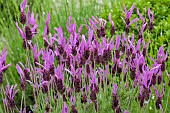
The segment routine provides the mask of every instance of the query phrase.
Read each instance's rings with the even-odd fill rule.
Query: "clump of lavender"
[[[119,101],[116,93],[117,91],[117,87],[118,89],[117,84],[113,84],[112,97],[112,109],[115,110],[116,108],[116,113],[118,111],[122,111],[120,110]]]
[[[161,100],[164,94],[164,88],[161,95],[158,94],[158,90],[156,89],[156,85],[161,85],[163,82],[163,73],[166,69],[166,63],[168,55],[168,52],[164,53],[162,45],[159,49],[156,60],[150,57],[150,60],[154,62],[151,68],[146,61],[148,58],[148,47],[151,41],[146,42],[144,37],[148,25],[151,34],[153,30],[153,13],[151,17],[151,10],[148,9],[149,24],[136,8],[139,18],[134,18],[131,20],[133,11],[135,7],[134,3],[128,12],[125,5],[123,12],[126,18],[121,18],[125,24],[125,31],[121,34],[116,34],[116,28],[112,19],[111,14],[109,14],[108,18],[110,26],[110,36],[107,36],[106,20],[96,17],[89,18],[89,23],[84,24],[87,29],[87,34],[81,34],[82,25],[77,29],[76,22],[72,22],[72,16],[70,16],[66,24],[66,28],[69,33],[69,37],[64,37],[63,29],[59,26],[54,28],[55,33],[51,34],[52,29],[49,29],[50,23],[50,13],[48,13],[45,22],[44,32],[43,33],[42,38],[44,42],[44,47],[38,49],[38,47],[32,40],[38,27],[36,23],[36,19],[34,17],[34,13],[30,14],[29,6],[27,14],[25,11],[27,1],[24,0],[20,5],[20,23],[16,22],[16,27],[23,40],[23,49],[30,48],[25,51],[29,52],[30,51],[33,57],[33,61],[28,61],[26,65],[25,65],[20,62],[15,66],[20,77],[20,88],[23,93],[23,97],[26,89],[27,82],[31,84],[33,91],[33,98],[35,106],[31,110],[35,112],[56,112],[55,109],[61,109],[61,113],[78,113],[81,109],[86,110],[91,102],[92,103],[96,112],[99,112],[103,106],[100,103],[102,94],[102,99],[106,99],[106,101],[110,101],[113,111],[117,113],[121,113],[123,111],[122,102],[123,100],[119,92],[118,86],[125,84],[125,88],[135,90],[139,92],[138,99],[140,108],[144,110],[144,103],[148,104],[151,100],[150,98],[152,94],[151,86],[154,88],[156,96],[155,104],[155,108],[163,110],[163,105]],[[18,90],[14,92],[15,86],[11,86],[7,85],[4,102],[5,106],[9,109],[13,109],[15,105],[14,97]],[[5,71],[10,64],[6,65],[5,61],[7,53],[4,49],[0,55],[0,83],[2,83],[3,72]],[[136,27],[138,34],[130,33],[130,25],[137,22]],[[25,106],[26,101],[24,99],[24,108],[21,103],[20,111],[27,112]],[[46,100],[43,98],[48,98],[48,101],[40,103],[40,100]],[[23,28],[19,28],[21,22],[23,24]],[[143,21],[141,25],[139,25],[139,20]],[[45,111],[41,111],[44,106]],[[123,113],[127,113],[126,109]],[[109,86],[113,86],[113,89]],[[111,98],[107,95],[109,94]],[[129,97],[132,98],[133,95]],[[168,71],[167,74],[169,76]]]
[[[35,34],[36,34],[36,30],[38,26],[37,27],[36,21],[34,17],[34,13],[30,14],[30,10],[28,7],[28,11],[26,15],[24,11],[26,6],[27,0],[23,0],[21,4],[20,5],[20,20],[21,24],[24,24],[24,27],[21,29],[16,21],[16,26],[19,33],[23,40],[23,44],[22,45],[25,50],[27,46],[28,47],[31,48],[31,41]]]
[[[6,87],[4,94],[5,92],[5,99],[3,100],[5,107],[9,110],[13,110],[15,107],[15,103],[14,98],[16,94],[18,91],[19,90],[16,90],[17,85],[13,85],[10,87],[9,83]]]

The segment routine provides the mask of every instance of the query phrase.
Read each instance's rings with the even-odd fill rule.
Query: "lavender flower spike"
[[[114,23],[111,18],[111,14],[110,13],[108,17],[110,24],[111,22],[110,33],[112,36],[113,36],[115,32],[115,28]]]
[[[49,34],[49,29],[48,25],[50,20],[50,13],[48,13],[47,18],[45,22],[44,33],[43,35],[44,37]]]
[[[130,19],[131,16],[134,8],[135,8],[134,4],[133,4],[128,12],[125,5],[124,4],[124,9],[123,13],[125,14],[126,21],[125,21],[127,25],[130,23],[129,17]]]
[[[162,93],[160,94],[159,95],[158,91],[154,85],[152,85],[153,88],[155,92],[155,94],[157,98],[156,103],[155,104],[157,109],[161,109],[162,105],[162,104],[161,100],[164,94],[164,86],[162,89]]]
[[[2,53],[0,53],[0,85],[2,83],[3,79],[3,73],[1,72],[5,72],[10,65],[11,67],[11,64],[6,64],[8,65],[5,64],[6,60],[6,56],[7,54],[6,49],[5,47],[2,51]]]
[[[117,89],[118,89],[117,84],[113,84],[113,87],[112,94],[116,95]]]
[[[20,76],[20,87],[22,91],[25,91],[26,85],[26,78],[24,73],[18,64],[16,66],[17,71]]]
[[[10,88],[9,83],[6,87],[5,93],[5,97],[7,97],[2,101],[4,101],[4,105],[10,109],[13,109],[15,105],[14,98],[17,92],[18,92],[18,88],[17,90],[15,90],[17,86],[18,85],[12,85]]]
[[[149,26],[150,33],[153,29],[153,21],[154,17],[153,12],[152,14],[149,7],[148,9],[148,17],[150,21]],[[151,17],[151,15],[152,15],[152,16]]]
[[[24,12],[25,7],[27,3],[27,0],[23,0],[21,4],[20,5],[20,11],[23,12]]]
[[[145,24],[145,19],[140,13],[138,7],[137,9],[137,13],[139,17],[142,21],[142,25]]]
[[[65,102],[64,102],[61,113],[68,113],[68,107]]]
[[[25,7],[27,2],[26,0],[23,0],[21,4],[20,5],[20,22],[23,24],[27,23],[26,22],[26,16],[24,12]]]
[[[115,50],[116,54],[116,58],[119,59],[120,58],[120,54],[118,49],[119,49],[120,42],[120,38],[117,34],[116,36],[116,43],[115,48],[116,46],[116,52]]]
[[[22,39],[26,39],[26,35],[24,33],[20,28],[18,25],[17,21],[16,24],[16,26],[19,33],[22,38]]]

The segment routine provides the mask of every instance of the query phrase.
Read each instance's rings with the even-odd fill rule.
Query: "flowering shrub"
[[[148,32],[151,34],[153,30],[154,15],[148,7],[147,13],[149,20],[148,22],[133,4],[128,11],[124,5],[124,12],[125,17],[121,17],[125,25],[125,31],[120,34],[115,34],[116,29],[110,13],[108,16],[110,27],[110,34],[105,33],[107,32],[106,25],[107,21],[101,18],[95,17],[89,18],[89,21],[84,24],[84,26],[80,25],[77,31],[76,27],[76,23],[72,21],[72,16],[69,17],[66,27],[69,34],[69,38],[65,38],[61,27],[55,28],[56,34],[52,35],[49,28],[50,22],[50,13],[48,13],[42,37],[44,43],[44,47],[40,48],[32,41],[37,32],[38,27],[36,23],[36,19],[33,12],[32,15],[28,7],[27,14],[25,11],[27,1],[24,0],[20,5],[20,23],[16,22],[16,27],[23,41],[22,46],[26,52],[26,64],[19,62],[16,65],[16,69],[20,78],[20,89],[22,93],[21,105],[17,105],[14,98],[18,91],[19,90],[15,90],[17,86],[7,84],[6,88],[3,95],[4,109],[5,112],[18,112],[22,113],[31,112],[54,112],[69,113],[86,112],[86,110],[94,111],[98,112],[107,111],[119,113],[122,112],[126,113],[135,111],[137,109],[142,111],[149,108],[148,105],[154,102],[154,111],[159,110],[166,113],[169,98],[166,99],[166,104],[161,103],[164,96],[164,89],[168,84],[170,87],[170,80],[166,83],[162,74],[166,72],[167,76],[169,77],[168,71],[166,69],[166,62],[168,58],[168,51],[164,52],[163,45],[159,48],[156,59],[155,59],[147,55],[148,47],[151,42],[152,41],[146,42],[143,35],[144,32]],[[7,53],[4,49],[0,55],[0,83],[2,83],[2,75],[10,64],[5,65],[5,60]],[[34,105],[26,106],[27,99],[25,99],[27,83],[31,85],[33,92],[33,97]],[[131,25],[136,23],[137,34],[131,33]],[[137,10],[137,14],[140,18],[135,18],[131,20],[131,16],[134,10]],[[82,27],[84,27],[88,30],[86,34],[81,34]],[[149,67],[147,60],[153,61],[153,65]],[[152,99],[153,95],[156,95],[156,99]],[[132,108],[134,102],[136,107],[137,108]],[[158,92],[161,88],[162,93]],[[129,101],[128,104],[124,102]]]

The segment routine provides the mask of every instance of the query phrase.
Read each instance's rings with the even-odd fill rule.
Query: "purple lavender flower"
[[[63,73],[62,75],[63,65],[58,65],[58,66],[55,70],[55,76],[54,76],[56,87],[57,85],[57,90],[61,93],[63,93],[65,89],[64,86],[63,81],[64,83]]]
[[[80,45],[80,51],[82,55],[84,60],[87,61],[89,59],[90,53],[90,49],[89,51],[90,46],[89,48],[90,45],[90,41],[92,41],[90,39],[87,41],[86,42],[85,35],[82,35],[82,41]]]
[[[71,33],[70,35],[69,42],[71,43],[70,47],[72,51],[72,55],[75,56],[77,55],[77,46],[76,48],[77,45],[76,44],[78,40],[77,38],[78,36],[79,35],[75,34],[77,36],[73,36]]]
[[[35,63],[39,65],[43,68],[41,71],[43,74],[43,79],[49,81],[51,79],[51,75],[55,74],[54,73],[54,64],[53,66],[54,60],[54,54],[52,50],[46,50],[48,51],[43,51],[42,54],[42,59],[44,62],[44,64],[42,65],[38,63]]]
[[[143,49],[142,53],[145,58],[146,56],[146,51],[147,53],[146,49],[150,42],[149,40],[149,42],[145,44],[145,42],[146,41],[142,40]]]
[[[72,103],[71,109],[71,113],[78,113],[77,108],[76,110],[75,101],[76,103],[75,97],[72,97],[71,95],[70,99],[71,105]]]
[[[126,109],[124,112],[125,113],[129,113]]]
[[[92,16],[92,20],[91,18],[89,19],[90,23],[90,28],[87,24],[86,26],[88,30],[89,29],[96,30],[97,36],[99,38],[103,37],[107,34],[105,32],[106,20],[104,20],[104,19]]]
[[[99,92],[99,88],[97,83],[96,80],[96,74],[98,73],[94,72],[93,73],[91,76],[92,80],[91,78],[91,86],[90,87],[92,92],[98,93]]]
[[[140,13],[138,7],[137,9],[137,13],[139,17],[142,21],[142,25],[146,24],[145,23],[145,19]]]
[[[143,107],[144,101],[143,88],[143,86],[140,86],[140,92],[138,96],[138,100],[140,104],[140,107]]]
[[[26,35],[25,34],[20,28],[18,25],[17,21],[16,24],[16,26],[18,31],[24,41],[26,39]]]
[[[27,3],[27,0],[23,0],[21,4],[20,5],[20,22],[23,24],[25,24],[27,19],[26,16],[26,14],[24,12],[25,7]]]
[[[124,9],[123,13],[125,14],[125,21],[126,25],[129,25],[130,21],[131,20],[129,20],[135,7],[134,4],[133,4],[129,10],[128,12],[125,5],[124,4]]]
[[[16,21],[16,26],[19,33],[23,39],[23,40],[27,39],[25,40],[31,40],[34,35],[36,32],[36,30],[38,26],[37,27],[36,22],[34,18],[34,14],[33,12],[31,16],[30,13],[30,11],[28,7],[28,14],[27,15],[28,19],[26,23],[26,27],[25,25],[24,30],[21,30],[20,27],[19,27],[17,22]]]
[[[139,17],[142,21],[142,26],[140,30],[140,32],[137,25],[136,27],[139,32],[138,34],[138,39],[142,38],[142,34],[146,28],[147,23],[145,22],[145,18],[141,15],[138,9],[137,7],[137,13]]]
[[[114,23],[111,18],[111,14],[110,13],[108,17],[110,24],[111,22],[110,32],[111,36],[113,36],[115,32],[115,28]]]
[[[155,69],[157,69],[162,65],[157,65],[159,66],[154,67],[150,70],[149,71],[149,67],[145,67],[145,70],[143,66],[143,72],[141,76],[140,75],[141,79],[141,82],[138,82],[143,86],[144,90],[143,88],[144,92],[144,95],[143,93],[145,100],[149,100],[151,90],[150,89],[151,84],[152,74],[153,74]]]
[[[80,92],[82,87],[81,83],[82,83],[81,77],[82,69],[83,68],[78,68],[75,70],[72,64],[71,66],[71,70],[65,69],[67,71],[71,74],[72,82],[74,84],[74,88],[76,92]]]
[[[26,78],[24,73],[18,64],[16,66],[17,71],[20,76],[20,87],[22,91],[25,91],[26,85]]]
[[[152,14],[149,7],[148,10],[148,17],[150,22],[149,25],[149,29],[151,33],[153,29],[153,21],[154,17],[153,12]],[[151,17],[151,15],[152,15],[152,16]]]
[[[116,52],[115,50],[116,55],[115,53],[117,59],[121,58],[120,57],[120,54],[118,49],[119,49],[120,42],[120,38],[117,34],[116,36]]]
[[[116,107],[116,113],[121,113],[121,109],[119,105]]]
[[[45,22],[44,32],[43,36],[45,36],[49,34],[49,29],[48,25],[50,21],[50,13],[48,13],[47,18]]]
[[[68,19],[68,22],[66,24],[67,31],[71,34],[74,34],[76,31],[76,23],[72,23],[72,17],[71,15]]]
[[[161,96],[158,92],[158,91],[154,85],[152,85],[153,88],[155,92],[155,96],[156,94],[157,99],[155,104],[157,109],[158,109],[162,108],[162,104],[161,100],[164,94],[164,88],[163,86]]]
[[[168,52],[167,50],[166,55],[163,50],[163,46],[161,46],[158,51],[157,56],[157,60],[156,58],[157,63],[162,64],[161,67],[161,71],[165,71],[165,61],[167,60],[168,56]]]
[[[116,92],[117,94],[117,88],[118,90],[117,84],[113,84],[112,97],[112,109],[114,110],[119,106],[119,102],[117,96]]]
[[[103,51],[103,57],[102,55],[103,59],[103,63],[104,62],[107,64],[111,59],[111,52],[113,48],[113,44],[111,39],[109,43],[108,44],[106,39],[104,36],[102,39],[102,45],[104,46]]]
[[[161,64],[160,70],[161,72],[165,71],[165,61],[167,60],[168,56],[168,52],[167,50],[166,55],[163,50],[163,46],[161,46],[158,51],[157,55],[157,59],[155,61],[151,56],[150,58],[151,62],[152,60],[154,64],[153,63],[153,67],[158,66],[156,65]]]
[[[42,78],[42,81],[40,85],[42,90],[42,94],[43,92],[44,94],[48,92],[49,90],[48,85],[49,85],[48,81],[44,81]]]
[[[121,39],[122,45],[121,49],[122,53],[125,53],[125,44],[126,40],[125,33],[123,33],[122,36],[122,41]]]
[[[5,47],[0,54],[0,85],[3,81],[3,72],[5,72],[10,65],[11,67],[11,64],[7,64],[6,66],[6,57],[8,53],[7,52]]]
[[[113,84],[113,86],[112,95],[116,95],[118,87],[117,88],[117,84]]]
[[[133,4],[128,12],[125,5],[124,4],[124,9],[123,13],[125,14],[125,21],[122,17],[122,19],[126,26],[125,29],[127,35],[129,32],[129,26],[140,19],[136,18],[131,21],[130,22],[130,18],[132,14],[134,8],[135,8],[134,4]]]
[[[61,55],[63,54],[65,50],[64,49],[64,48],[66,44],[66,40],[63,36],[62,28],[60,27],[58,28],[53,28],[59,33],[57,34],[58,38],[58,42],[57,40],[58,44],[58,50]]]
[[[68,113],[68,108],[65,102],[64,102],[61,113]]]
[[[42,52],[42,48],[38,53],[37,46],[35,44],[34,47],[31,49],[33,54],[34,59],[34,63],[36,67],[37,66],[36,61],[38,64],[38,61],[39,63],[38,58]]]
[[[18,92],[18,88],[17,90],[15,90],[17,86],[18,85],[12,85],[10,88],[9,84],[5,86],[7,87],[6,88],[4,94],[5,92],[5,99],[2,101],[4,101],[4,105],[9,109],[13,109],[15,106],[14,98],[17,92]]]

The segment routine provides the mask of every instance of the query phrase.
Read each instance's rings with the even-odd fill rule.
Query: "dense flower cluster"
[[[87,29],[87,34],[81,34],[82,26],[79,27],[77,31],[75,22],[72,22],[72,17],[70,16],[66,25],[67,31],[70,33],[68,38],[64,37],[62,28],[60,27],[53,29],[57,32],[52,36],[49,29],[50,21],[50,13],[48,13],[45,23],[44,31],[42,38],[44,41],[44,48],[38,50],[37,45],[33,44],[32,40],[36,32],[37,26],[34,14],[30,15],[29,6],[27,14],[24,11],[26,4],[26,0],[24,0],[20,5],[20,23],[24,26],[21,30],[17,21],[16,24],[17,29],[23,40],[23,48],[32,53],[33,57],[33,62],[29,62],[29,65],[23,65],[20,61],[16,66],[17,71],[20,76],[20,89],[24,92],[26,88],[26,82],[30,83],[33,88],[35,102],[38,95],[42,94],[46,95],[52,92],[52,99],[55,101],[62,101],[58,98],[62,98],[63,105],[61,113],[77,113],[78,111],[76,101],[76,95],[80,95],[82,105],[86,107],[91,103],[94,104],[94,108],[96,112],[99,110],[98,95],[100,92],[105,93],[111,87],[113,87],[111,96],[112,98],[112,109],[117,113],[121,113],[122,109],[121,108],[119,93],[119,85],[114,81],[118,76],[119,80],[119,83],[124,82],[132,85],[133,88],[140,88],[138,99],[141,108],[143,106],[145,101],[149,101],[152,93],[151,89],[154,89],[156,96],[156,100],[155,105],[157,109],[163,109],[161,100],[164,94],[163,72],[166,70],[166,61],[168,57],[168,52],[164,53],[163,46],[160,47],[156,59],[149,57],[153,64],[150,68],[146,61],[148,57],[147,48],[151,42],[145,42],[144,33],[148,29],[151,33],[153,29],[153,19],[154,17],[149,8],[148,13],[149,22],[140,14],[139,9],[135,8],[134,3],[129,11],[124,7],[125,18],[121,18],[125,24],[125,33],[120,34],[116,34],[116,28],[111,18],[111,14],[109,14],[108,18],[110,25],[110,34],[106,34],[106,25],[107,21],[97,17],[89,18],[89,23],[84,24]],[[11,109],[13,109],[15,104],[14,101],[14,97],[17,91],[13,92],[16,87],[15,85],[10,88],[8,84],[5,93],[6,97],[4,103],[7,106]],[[2,72],[4,72],[9,65],[5,65],[6,53],[4,49],[0,55],[0,83],[2,83]],[[138,32],[137,36],[130,33],[131,24],[136,23],[136,28]],[[45,112],[54,111],[51,105],[46,102]],[[138,18],[130,19],[134,9],[138,10],[137,11]],[[162,93],[160,96],[156,87],[157,84],[162,85]],[[139,21],[143,22],[139,31]],[[69,107],[69,102],[71,103],[71,107]],[[32,111],[36,110],[35,106]],[[126,109],[123,113],[127,113]],[[168,71],[167,74],[169,76]]]

